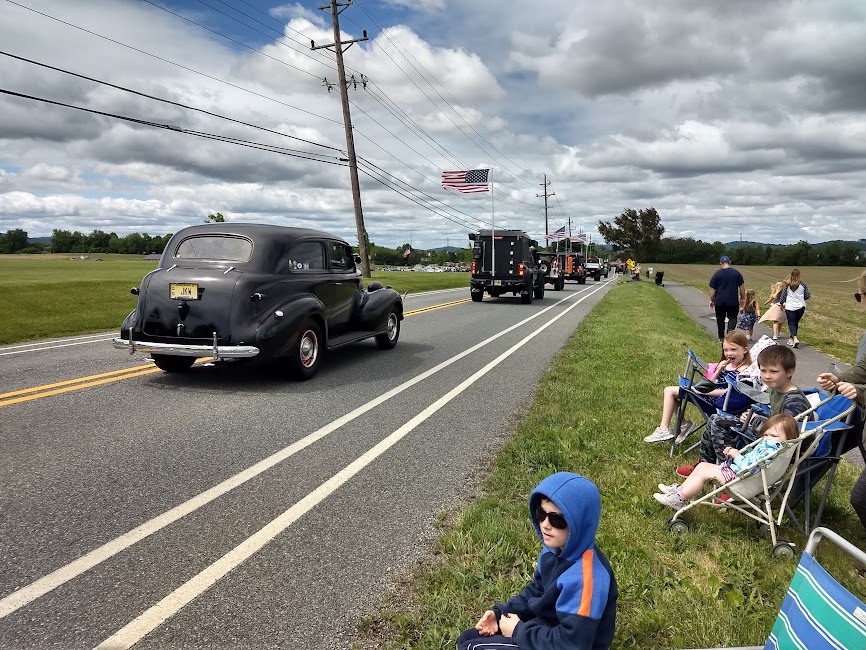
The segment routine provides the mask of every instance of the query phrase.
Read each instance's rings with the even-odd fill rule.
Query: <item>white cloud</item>
[[[368,86],[350,90],[355,140],[363,171],[416,190],[415,200],[448,209],[451,222],[361,174],[365,222],[373,242],[428,247],[466,241],[467,223],[476,227],[490,222],[490,196],[445,193],[438,184],[442,169],[491,167],[496,188],[496,224],[543,234],[544,216],[538,196],[545,173],[552,182],[551,227],[567,222],[588,231],[627,208],[657,207],[669,235],[787,242],[847,237],[866,229],[866,74],[866,6],[856,0],[729,2],[678,0],[669,3],[554,1],[545,5],[475,1],[392,2],[365,7],[385,31],[352,6],[341,14],[343,38],[354,39],[366,28],[372,38],[345,51],[350,74],[367,76]],[[129,49],[7,3],[0,5],[0,38],[9,52],[306,140],[297,140],[151,100],[4,57],[0,58],[0,86],[14,91],[120,115],[322,155],[339,164],[345,145],[340,98],[321,84],[337,80],[332,53],[308,48],[333,39],[328,15],[297,3],[271,7],[272,41],[193,2],[181,9],[199,22],[254,46],[257,54],[152,7],[132,0],[100,0],[72,5],[64,0],[31,0],[32,8],[134,47]],[[348,169],[2,95],[0,104],[0,231],[21,226],[33,236],[49,234],[58,223],[79,230],[170,232],[219,210],[231,219],[320,226],[355,241]]]

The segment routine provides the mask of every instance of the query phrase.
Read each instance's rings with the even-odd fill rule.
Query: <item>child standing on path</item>
[[[779,303],[779,299],[785,287],[785,282],[777,282],[772,285],[769,299],[763,304],[770,307],[757,322],[772,321],[773,335],[773,340],[777,340],[781,332],[781,324],[785,317],[784,307]]]
[[[605,650],[610,647],[614,634],[616,605],[618,590],[613,572],[605,556],[594,543],[600,516],[601,500],[597,487],[590,479],[568,472],[560,472],[546,478],[532,491],[529,500],[531,522],[543,546],[532,581],[517,595],[504,604],[497,604],[485,611],[475,627],[464,631],[458,639],[458,650],[500,650],[507,647],[525,650]]]
[[[751,474],[758,472],[760,461],[781,448],[781,443],[798,437],[799,433],[796,421],[790,415],[781,414],[771,416],[764,424],[759,432],[763,439],[745,453],[731,447],[725,447],[724,452],[726,459],[721,465],[710,463],[700,463],[681,485],[676,484],[670,485],[659,484],[660,493],[654,494],[654,498],[662,504],[676,510],[683,508],[687,501],[700,493],[709,480],[722,484],[732,482],[742,470],[750,469]]]
[[[783,290],[779,300],[780,304],[784,305],[790,336],[786,344],[798,349],[799,345],[798,333],[799,323],[805,311],[806,301],[812,296],[805,282],[801,282],[801,274],[799,269],[793,269],[786,281],[787,286]]]
[[[752,341],[753,329],[758,317],[760,316],[760,309],[757,303],[755,291],[750,289],[746,291],[745,303],[738,318],[737,329],[742,330],[747,332],[747,340]]]

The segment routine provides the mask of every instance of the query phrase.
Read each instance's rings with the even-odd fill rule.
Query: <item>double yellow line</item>
[[[0,394],[0,406],[5,406],[77,390],[83,388],[105,384],[130,378],[161,372],[151,364],[93,375],[6,393]]]
[[[30,388],[0,394],[0,407],[24,402],[69,392],[81,389],[161,372],[160,369],[149,363],[145,365],[102,373]],[[405,317],[411,316],[464,303],[470,300],[469,298],[410,311],[404,313]],[[206,363],[210,358],[200,359],[196,363]]]

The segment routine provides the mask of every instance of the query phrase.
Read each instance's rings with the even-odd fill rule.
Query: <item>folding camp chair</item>
[[[803,413],[797,418],[801,423],[801,430],[806,431],[819,427],[823,423],[832,422],[823,427],[825,433],[811,455],[802,459],[798,469],[792,480],[791,494],[786,505],[788,518],[807,535],[812,529],[820,525],[820,521],[842,453],[857,446],[857,437],[860,432],[855,427],[855,420],[859,420],[856,405],[843,396],[835,394],[827,396],[809,411]],[[813,518],[811,514],[813,489],[822,478],[825,478],[824,487]],[[802,505],[802,521],[795,510],[798,505]],[[813,415],[816,419],[811,421]]]
[[[817,528],[812,531],[765,645],[736,649],[741,650],[782,650],[793,649],[816,650],[863,650],[866,646],[866,605],[845,588],[822,567],[815,557],[818,544],[825,539],[833,543],[860,565],[866,565],[866,554],[839,535],[826,528]]]
[[[727,389],[721,410],[716,405],[717,397],[701,394],[694,389],[694,375],[680,377],[679,405],[674,422],[674,431],[679,432],[672,440],[671,445],[670,457],[674,456],[679,446],[696,433],[703,433],[711,415],[718,414],[734,417],[739,415],[758,401],[768,402],[768,395],[755,387],[744,382],[730,379],[725,380]],[[680,432],[690,406],[694,412],[695,423],[689,430]],[[687,448],[684,453],[689,453],[699,445],[699,441]],[[696,358],[696,365],[700,360]]]

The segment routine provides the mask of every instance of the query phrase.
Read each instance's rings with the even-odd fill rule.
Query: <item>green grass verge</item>
[[[668,445],[647,445],[640,440],[659,423],[662,386],[671,383],[681,369],[689,346],[705,359],[717,354],[717,344],[665,291],[648,282],[618,284],[586,318],[543,377],[534,402],[495,461],[481,495],[444,527],[432,559],[414,574],[378,614],[365,621],[361,630],[376,647],[391,649],[453,649],[459,631],[471,626],[488,606],[517,592],[530,580],[540,546],[529,523],[526,498],[538,481],[555,471],[578,471],[597,483],[604,501],[598,544],[611,560],[620,588],[615,648],[677,648],[764,644],[797,562],[772,559],[769,540],[745,516],[703,508],[688,517],[692,530],[688,536],[672,535],[665,526],[670,514],[651,498],[658,482],[673,482],[675,465],[683,459],[668,459]],[[823,521],[844,536],[862,543],[863,532],[847,500],[857,471],[842,464]],[[866,598],[866,583],[840,553],[822,544],[818,559],[862,598]],[[782,536],[796,543],[798,557],[805,539],[786,525]]]
[[[136,297],[130,294],[129,288],[139,285],[144,275],[156,267],[156,262],[142,260],[141,256],[108,254],[91,254],[103,261],[85,261],[73,259],[71,255],[0,255],[0,345],[23,341],[119,329],[121,322],[135,307]],[[469,286],[469,273],[375,272],[373,277],[403,293]]]

